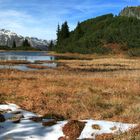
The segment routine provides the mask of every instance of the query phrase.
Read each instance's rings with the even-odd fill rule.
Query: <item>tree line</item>
[[[23,39],[22,46],[24,49],[25,47],[25,50],[31,47],[31,46],[28,40],[26,38],[24,41]],[[17,47],[16,42],[17,41],[13,40],[12,48],[16,48]]]
[[[11,47],[7,46],[0,46],[0,49],[11,50],[32,50],[35,48],[32,48],[30,43],[29,43],[28,39],[24,39],[21,45],[22,46],[17,46],[16,40],[14,39],[12,43],[12,46]]]
[[[101,16],[91,19],[89,19],[83,22],[78,22],[77,26],[76,27],[73,31],[69,31],[69,27],[67,22],[65,22],[61,25],[62,26],[58,25],[57,30],[57,41],[55,47],[52,49],[58,52],[66,52],[91,53],[98,53],[103,54],[112,52],[112,49],[108,47],[104,47],[108,44],[120,44],[117,46],[120,46],[121,50],[124,51],[131,52],[135,50],[140,50],[140,20],[136,18],[132,17],[129,17],[115,16],[112,14],[109,14]]]

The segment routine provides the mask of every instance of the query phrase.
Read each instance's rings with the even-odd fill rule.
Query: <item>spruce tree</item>
[[[60,33],[60,38],[62,41],[67,38],[69,37],[69,28],[67,22],[68,21],[64,22],[64,24],[62,24],[62,25]]]
[[[81,27],[81,25],[79,21],[75,30],[75,38],[76,40],[81,38],[82,37],[84,33]]]
[[[13,40],[12,48],[16,48],[16,42],[17,41]]]
[[[26,47],[30,47],[31,46],[29,42],[28,43],[28,39],[25,39],[23,42],[23,46]]]
[[[57,33],[57,42],[59,45],[60,39],[60,25],[58,23],[57,31],[56,35]]]
[[[53,50],[54,46],[54,44],[52,40],[51,40],[48,46],[48,48],[51,52]]]
[[[61,47],[63,45],[63,41],[69,37],[70,31],[69,33],[69,28],[67,22],[64,22],[61,27],[61,29],[59,25],[58,24],[57,33],[57,48],[59,46],[60,49],[60,45]]]

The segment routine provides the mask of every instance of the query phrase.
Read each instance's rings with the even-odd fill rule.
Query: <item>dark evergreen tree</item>
[[[75,30],[75,40],[80,39],[83,35],[84,33],[81,27],[81,25],[79,21]]]
[[[29,44],[28,39],[25,39],[23,42],[23,47],[31,47],[30,42]]]
[[[55,45],[54,44],[52,40],[51,40],[48,46],[48,50],[51,51],[53,50]]]
[[[59,44],[60,40],[60,25],[58,23],[57,31],[56,35],[57,33],[57,44]]]
[[[9,37],[7,40],[6,46],[10,47],[9,46]]]
[[[57,33],[57,43],[55,49],[56,50],[61,50],[59,49],[63,50],[65,46],[64,43],[66,40],[67,39],[68,39],[70,35],[69,28],[67,22],[64,22],[61,27],[61,29],[59,25],[58,24]]]
[[[69,28],[67,22],[64,22],[64,24],[62,24],[60,32],[60,41],[62,41],[67,38],[69,37]]]
[[[16,48],[16,42],[17,41],[13,40],[12,48]]]

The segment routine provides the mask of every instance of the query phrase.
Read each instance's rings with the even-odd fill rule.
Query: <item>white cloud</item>
[[[39,20],[38,18],[34,18],[34,17],[24,12],[20,12],[15,10],[3,10],[1,11],[0,12],[0,28],[8,29],[13,31],[19,34],[26,36],[36,36],[43,39],[49,39],[54,38],[54,35],[55,33],[51,31],[54,30],[49,24],[49,22],[48,25],[49,25],[48,28],[46,24],[46,28],[41,26],[41,22],[43,22],[43,19]],[[46,22],[45,20],[44,22]]]

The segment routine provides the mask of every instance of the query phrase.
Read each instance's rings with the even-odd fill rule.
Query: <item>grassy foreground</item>
[[[125,122],[132,123],[139,123],[140,117],[140,58],[108,57],[100,57],[88,55],[88,57],[77,56],[83,59],[82,60],[78,59],[68,60],[57,60],[58,64],[58,68],[52,69],[25,72],[16,70],[0,70],[0,103],[8,102],[17,104],[23,108],[43,115],[48,114],[58,114],[62,115],[65,119],[84,119],[88,118],[109,120]],[[131,137],[140,138],[139,134],[131,136],[129,132],[129,134],[123,135],[116,139],[131,139]],[[140,132],[140,127],[138,131]]]

